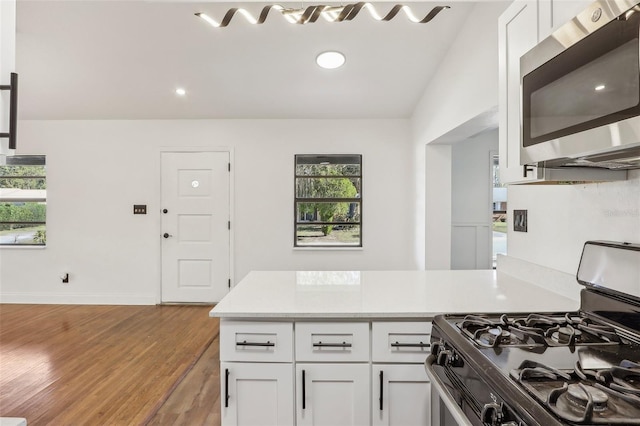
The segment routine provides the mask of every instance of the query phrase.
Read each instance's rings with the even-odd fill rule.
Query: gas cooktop
[[[472,425],[511,426],[591,425],[640,425],[640,245],[605,242],[586,242],[577,275],[579,282],[585,286],[581,293],[581,308],[578,312],[558,313],[532,313],[439,315],[434,319],[431,342],[432,354],[427,361],[427,369],[443,387],[453,403]],[[602,286],[605,281],[610,287]]]

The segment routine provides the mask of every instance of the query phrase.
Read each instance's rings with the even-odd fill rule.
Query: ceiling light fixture
[[[277,4],[268,5],[263,8],[258,18],[256,18],[244,8],[231,8],[227,12],[220,23],[204,13],[196,13],[194,14],[217,28],[228,26],[235,14],[240,13],[250,24],[261,24],[265,22],[269,13],[272,9],[278,11],[290,23],[301,24],[314,23],[321,17],[330,22],[352,21],[362,9],[366,9],[374,20],[381,21],[390,21],[402,11],[412,23],[428,23],[445,8],[449,10],[450,6],[435,6],[424,18],[418,19],[408,5],[397,4],[384,16],[380,15],[371,3],[363,2],[338,6],[319,5],[296,9],[283,7]]]
[[[183,88],[177,88],[176,87],[175,92],[178,96],[185,96],[186,94],[186,90]]]
[[[595,87],[596,92],[597,91],[601,91],[605,89],[606,87],[606,86],[602,84]]]
[[[316,63],[321,67],[327,69],[335,69],[341,67],[345,62],[345,57],[342,53],[335,51],[327,51],[319,54],[316,58]]]

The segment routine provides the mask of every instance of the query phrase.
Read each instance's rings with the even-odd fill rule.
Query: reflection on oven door
[[[463,408],[459,406],[455,399],[445,388],[452,386],[449,382],[447,387],[447,384],[443,382],[444,374],[442,377],[435,372],[433,363],[434,359],[434,355],[430,355],[425,362],[425,369],[431,381],[431,426],[482,426],[483,423],[475,416],[473,422],[467,416]]]

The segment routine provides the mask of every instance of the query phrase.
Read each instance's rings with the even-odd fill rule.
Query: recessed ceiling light
[[[601,85],[596,86],[595,89],[596,91],[600,91],[604,90],[606,86],[601,84]]]
[[[183,88],[177,88],[176,87],[175,92],[177,95],[182,96],[186,95],[186,90]]]
[[[318,55],[316,59],[317,64],[321,67],[327,69],[333,69],[337,68],[341,66],[345,63],[345,57],[342,53],[335,51],[327,51]]]

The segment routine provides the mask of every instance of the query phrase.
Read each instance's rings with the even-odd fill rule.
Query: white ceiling
[[[454,1],[409,3],[420,18],[437,5],[452,5],[428,24],[412,24],[401,13],[392,22],[376,22],[364,11],[351,22],[329,23],[323,20],[307,25],[290,24],[273,11],[264,25],[251,25],[237,15],[227,28],[213,28],[193,14],[203,12],[221,19],[228,8],[240,5],[257,14],[266,3],[233,3],[150,0],[102,1],[17,0],[17,68],[20,80],[19,119],[183,119],[206,118],[403,118],[411,115],[429,80],[470,12],[473,3]],[[317,54],[326,50],[339,50],[348,57],[345,66],[336,70],[323,70],[314,63]],[[396,3],[375,3],[378,10],[385,13]],[[186,88],[188,95],[182,98],[175,96],[174,89],[179,86]],[[299,8],[301,3],[280,3]]]

